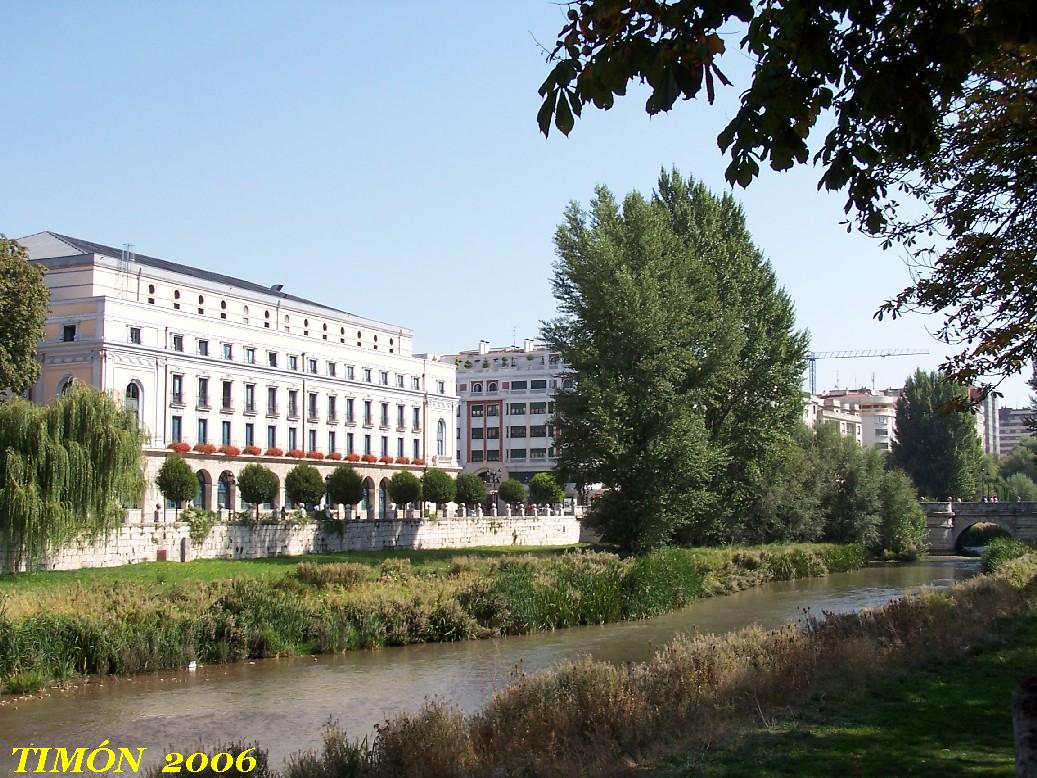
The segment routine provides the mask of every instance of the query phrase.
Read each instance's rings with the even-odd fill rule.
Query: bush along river
[[[773,627],[828,613],[849,613],[878,606],[921,587],[945,588],[978,572],[979,560],[939,557],[911,563],[878,563],[850,572],[790,580],[775,580],[722,597],[700,599],[683,608],[647,619],[476,641],[412,645],[384,651],[355,651],[323,656],[287,657],[145,674],[133,678],[101,677],[31,698],[7,699],[0,707],[0,769],[13,770],[12,746],[93,746],[108,738],[114,745],[148,749],[144,762],[154,764],[173,744],[180,750],[196,745],[210,750],[219,743],[255,741],[268,751],[273,766],[295,752],[319,747],[322,727],[332,720],[354,737],[367,737],[378,723],[399,713],[418,710],[426,699],[440,700],[470,713],[480,708],[494,692],[515,679],[517,673],[534,673],[583,656],[618,664],[645,660],[679,633],[724,633],[754,624]],[[760,556],[740,561],[746,584],[760,568]],[[706,574],[704,585],[721,586]]]

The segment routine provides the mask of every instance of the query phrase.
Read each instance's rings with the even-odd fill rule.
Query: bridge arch
[[[1016,528],[1014,522],[1005,520],[1000,517],[985,517],[976,519],[970,519],[966,522],[962,522],[960,527],[955,526],[954,541],[954,553],[962,553],[966,547],[968,532],[971,528],[992,529],[994,533],[986,532],[988,537],[1004,536],[1014,538]]]

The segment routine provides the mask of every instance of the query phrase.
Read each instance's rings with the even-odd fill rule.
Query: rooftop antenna
[[[517,342],[517,327],[513,325],[513,332],[512,347],[515,347]]]
[[[872,373],[871,388],[873,393],[875,392],[876,388],[876,375],[874,371]]]
[[[121,286],[124,293],[130,292],[130,263],[135,260],[134,244],[130,243],[125,243],[122,249],[118,265]],[[139,284],[138,286],[138,294],[139,292]]]

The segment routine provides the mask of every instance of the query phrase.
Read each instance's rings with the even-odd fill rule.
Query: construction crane
[[[849,359],[880,358],[896,356],[925,355],[930,351],[921,349],[873,349],[869,350],[851,350],[820,352],[811,351],[806,354],[809,365],[809,386],[811,395],[815,395],[817,390],[816,362],[821,359]]]

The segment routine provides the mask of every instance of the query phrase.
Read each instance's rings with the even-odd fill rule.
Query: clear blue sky
[[[568,200],[587,201],[599,182],[619,193],[651,189],[661,167],[675,166],[721,191],[726,162],[714,139],[731,114],[749,68],[732,35],[723,68],[735,82],[714,104],[682,103],[670,115],[648,118],[638,88],[609,112],[586,111],[570,138],[537,132],[538,88],[548,69],[534,38],[549,46],[564,17],[560,7],[544,0],[425,2],[56,2],[4,4],[0,78],[6,111],[0,130],[5,185],[0,196],[0,230],[13,237],[47,229],[118,246],[131,241],[138,251],[272,284],[363,315],[413,327],[418,349],[444,353],[474,347],[481,337],[501,345],[532,336],[555,309],[549,288],[553,232]],[[893,323],[872,321],[877,306],[904,286],[909,276],[900,256],[842,228],[842,196],[815,191],[816,171],[769,174],[736,195],[744,205],[751,230],[791,295],[815,350],[922,347],[930,357],[819,362],[820,386],[899,385],[915,364],[934,368],[946,350],[926,332],[936,323],[919,317]],[[1003,384],[1006,405],[1026,403],[1027,387],[1019,378]]]

